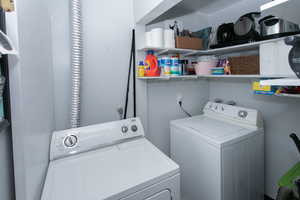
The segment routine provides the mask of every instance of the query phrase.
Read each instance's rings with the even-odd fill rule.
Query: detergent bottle
[[[145,76],[151,77],[160,76],[160,69],[158,63],[157,57],[154,55],[154,51],[148,51],[147,54],[145,61]]]
[[[141,61],[139,62],[138,71],[138,77],[144,77],[145,75],[145,66],[143,61]]]

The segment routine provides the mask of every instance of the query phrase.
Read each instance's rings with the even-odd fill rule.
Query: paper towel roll
[[[144,43],[146,43],[146,47],[152,47],[153,43],[152,45],[152,32],[150,31],[145,33],[145,38],[146,42]]]
[[[164,47],[167,48],[175,48],[175,44],[174,31],[172,30],[165,30],[164,33]]]
[[[164,32],[162,28],[156,28],[151,31],[152,35],[151,33],[152,38],[151,36],[152,40],[151,41],[152,45],[151,45],[152,47],[163,48],[164,46]]]

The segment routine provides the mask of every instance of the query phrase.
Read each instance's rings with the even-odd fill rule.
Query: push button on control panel
[[[70,148],[74,147],[77,143],[78,141],[78,140],[77,136],[73,135],[71,135],[67,136],[64,140],[64,143],[65,147]]]

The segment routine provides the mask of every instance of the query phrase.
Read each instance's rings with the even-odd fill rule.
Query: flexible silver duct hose
[[[72,17],[71,15],[72,27],[72,53],[71,57],[72,61],[72,93],[71,114],[71,128],[76,128],[80,126],[80,102],[81,80],[81,76],[82,54],[82,49],[81,18],[81,0],[71,0],[71,11]]]

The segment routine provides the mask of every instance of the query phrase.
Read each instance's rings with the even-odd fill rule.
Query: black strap
[[[129,96],[130,87],[131,69],[133,65],[133,101],[134,117],[136,117],[136,63],[135,44],[135,31],[133,28],[132,35],[132,40],[130,57],[129,66],[128,76],[127,83],[126,94],[125,101],[124,114],[123,119],[127,119],[128,102]]]
[[[133,58],[133,112],[134,118],[135,118],[137,114],[136,113],[136,54],[135,37],[135,31],[133,28],[133,46],[132,44],[133,48],[132,50]]]

